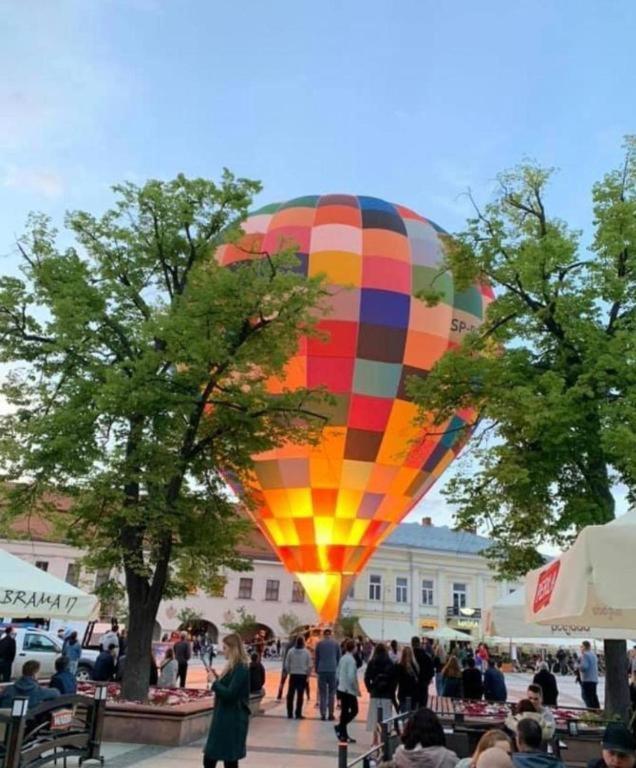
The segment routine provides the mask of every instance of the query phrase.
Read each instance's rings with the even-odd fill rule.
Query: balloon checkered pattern
[[[263,207],[250,215],[244,224],[244,242],[224,245],[216,252],[220,265],[230,265],[295,244],[300,271],[307,276],[326,274],[331,311],[318,323],[325,338],[304,339],[288,364],[283,381],[272,382],[272,392],[278,387],[326,387],[335,399],[318,445],[289,444],[254,457],[254,472],[249,482],[259,501],[254,518],[287,569],[297,575],[323,621],[334,621],[353,581],[379,545],[431,487],[465,444],[474,415],[471,410],[459,411],[445,424],[430,431],[417,420],[418,410],[406,391],[409,376],[425,376],[444,353],[458,345],[464,333],[479,326],[493,294],[489,285],[476,284],[458,293],[450,273],[441,273],[444,231],[431,221],[405,207],[372,197],[333,194],[303,197]],[[431,287],[443,297],[432,307],[417,295]]]

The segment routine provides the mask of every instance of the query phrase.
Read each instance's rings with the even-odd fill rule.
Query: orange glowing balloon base
[[[253,473],[243,480],[256,497],[254,518],[286,568],[299,578],[323,622],[334,622],[351,584],[376,549],[421,498],[456,456],[470,434],[475,415],[469,408],[458,412],[447,422],[430,430],[421,422],[408,390],[409,377],[426,376],[440,357],[460,343],[463,334],[479,326],[493,294],[489,286],[477,283],[462,292],[456,291],[451,274],[444,270],[443,229],[411,210],[376,198],[346,195],[307,196],[256,211],[244,223],[245,240],[238,246],[228,243],[217,250],[219,264],[233,266],[295,244],[298,260],[297,271],[307,276],[325,275],[331,310],[317,324],[323,338],[304,339],[281,379],[269,382],[270,393],[299,388],[327,388],[335,401],[324,411],[329,420],[316,446],[292,444],[254,456]],[[430,289],[439,294],[440,301],[431,307],[420,296]]]

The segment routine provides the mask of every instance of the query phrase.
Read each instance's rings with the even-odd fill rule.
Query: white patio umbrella
[[[526,597],[525,621],[546,625],[559,624],[595,627],[601,630],[603,638],[613,638],[615,630],[636,630],[636,592],[634,588],[636,540],[636,509],[605,525],[589,526],[583,529],[572,546],[557,559],[545,566],[527,573],[525,581]]]
[[[599,639],[630,639],[636,636],[636,630],[620,628],[608,628],[592,627],[580,624],[569,624],[557,623],[546,625],[526,621],[525,613],[526,595],[525,587],[521,587],[497,601],[485,612],[485,635],[520,641],[533,640],[539,644],[559,644],[571,641],[594,638]]]
[[[38,618],[54,618],[68,620],[88,620],[96,617],[97,605],[97,598],[6,552],[0,549],[0,616],[15,618],[29,617]]]
[[[429,631],[427,630],[421,633],[427,638],[443,641],[469,641],[473,638],[466,633],[456,630],[450,627],[443,627],[439,629]]]

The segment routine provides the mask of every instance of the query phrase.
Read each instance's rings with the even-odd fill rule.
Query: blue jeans
[[[334,708],[336,688],[336,672],[318,672],[318,686],[320,713],[323,718],[328,715],[332,719],[334,715]]]

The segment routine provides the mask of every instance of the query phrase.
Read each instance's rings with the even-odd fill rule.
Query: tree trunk
[[[129,594],[129,616],[128,639],[122,689],[123,698],[136,701],[143,701],[147,699],[151,666],[152,638],[157,609],[146,602],[142,602],[137,595]]]
[[[604,646],[606,671],[605,682],[605,710],[607,714],[620,716],[627,722],[630,705],[630,696],[627,671],[627,651],[626,640],[609,640],[605,639]]]

